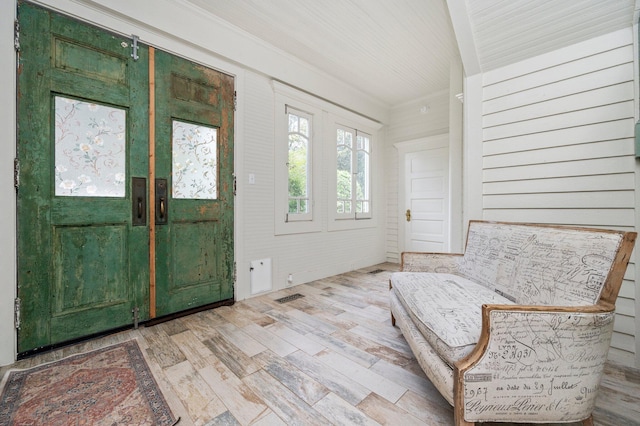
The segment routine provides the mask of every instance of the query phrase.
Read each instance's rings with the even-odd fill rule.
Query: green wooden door
[[[233,165],[233,106],[234,99],[233,78],[159,50],[155,55],[156,117],[156,174],[157,178],[155,212],[156,238],[156,314],[160,316],[233,298],[233,212],[234,190]]]
[[[134,324],[134,311],[140,321],[233,297],[232,277],[233,253],[233,82],[232,78],[158,51],[155,75],[149,76],[149,54],[153,49],[139,43],[134,59],[131,39],[104,31],[28,3],[19,3],[20,63],[18,82],[18,158],[20,166],[18,196],[18,292],[21,322],[18,332],[18,349],[20,353]],[[205,133],[214,142],[188,153],[189,138]],[[150,116],[157,115],[155,154],[149,142]],[[150,82],[157,77],[156,104],[149,106]],[[185,160],[174,160],[172,148],[176,143],[186,154]],[[166,182],[162,199],[162,180],[152,182],[154,166],[158,177]],[[201,175],[194,174],[190,164],[197,160]],[[159,191],[153,199],[149,197],[158,186]],[[178,144],[171,138],[185,140]],[[194,192],[193,185],[203,186]]]
[[[139,306],[142,318],[148,314],[148,229],[132,225],[131,179],[135,176],[146,176],[148,168],[147,136],[148,132],[148,71],[147,48],[142,45],[138,51],[139,60],[133,61],[130,39],[112,34],[22,2],[19,6],[20,40],[21,45],[18,90],[18,156],[20,167],[18,197],[18,294],[21,304],[21,325],[18,331],[18,351],[23,352],[132,324],[132,309]]]

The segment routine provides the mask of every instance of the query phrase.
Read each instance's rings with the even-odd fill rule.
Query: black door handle
[[[155,179],[155,195],[156,199],[155,224],[158,225],[164,225],[168,223],[168,208],[167,185],[167,179]]]
[[[146,178],[136,177],[132,177],[132,226],[146,226],[146,201],[147,195],[146,182]]]

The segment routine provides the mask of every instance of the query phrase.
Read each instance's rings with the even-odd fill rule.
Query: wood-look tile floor
[[[10,368],[24,368],[129,339],[137,340],[174,414],[181,417],[180,425],[376,425],[448,425],[453,423],[452,409],[423,374],[399,329],[391,326],[387,292],[389,275],[399,267],[394,264],[382,264],[242,301],[232,306],[202,312],[153,326],[121,332],[22,360],[11,366],[0,368],[0,376]],[[640,425],[640,373],[634,369],[608,364],[599,395],[594,416],[596,425]],[[305,297],[281,303],[274,300],[297,292]]]

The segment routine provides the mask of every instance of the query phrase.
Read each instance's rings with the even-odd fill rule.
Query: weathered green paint
[[[127,273],[128,268],[127,247],[127,226],[123,224],[108,226],[101,225],[88,229],[87,227],[69,226],[54,227],[53,234],[53,266],[54,277],[52,288],[52,313],[54,317],[93,308],[126,302],[129,296]],[[101,282],[103,286],[86,286],[87,282]]]
[[[18,87],[18,156],[21,166],[18,200],[18,294],[22,302],[22,326],[18,333],[18,352],[23,352],[132,324],[132,310],[138,306],[141,322],[149,318],[149,226],[132,226],[131,178],[149,176],[148,126],[149,106],[148,47],[139,42],[138,61],[131,59],[131,40],[115,35],[25,2],[19,2],[21,48]],[[218,128],[218,200],[169,200],[169,224],[156,227],[157,315],[169,314],[210,303],[233,298],[233,78],[163,52],[156,51],[156,177],[168,179],[171,195],[171,122],[173,118]],[[54,99],[56,95],[109,105],[127,110],[127,142],[126,197],[120,198],[55,196],[54,157]]]
[[[131,58],[130,40],[84,24],[22,1],[19,8],[21,46],[18,88],[18,156],[21,166],[18,196],[18,295],[22,302],[22,325],[18,333],[18,351],[23,352],[133,323],[132,308],[140,306],[142,319],[148,318],[148,227],[131,227],[130,180],[132,176],[146,176],[148,169],[148,69],[147,48],[142,45],[139,51],[140,60],[135,62]],[[127,110],[127,189],[125,198],[83,197],[55,197],[54,158],[54,138],[55,134],[54,99],[56,95],[110,105]]]
[[[157,297],[156,311],[158,316],[169,314],[219,301],[233,298],[233,93],[233,78],[169,54],[156,51],[156,177],[167,179],[169,196],[171,195],[171,156],[172,120],[174,119],[218,128],[218,198],[214,200],[169,199],[168,206],[169,224],[156,226],[156,279]]]
[[[18,156],[21,166],[18,200],[18,294],[22,302],[22,325],[18,333],[18,353],[133,324],[133,308],[139,308],[139,321],[149,319],[149,226],[132,226],[131,177],[148,177],[149,163],[148,123],[149,107],[148,47],[139,42],[138,61],[131,59],[131,40],[115,35],[25,2],[19,2],[21,48],[18,87]],[[233,298],[233,78],[157,50],[156,55],[156,177],[168,179],[171,195],[171,118],[218,127],[218,200],[169,200],[169,224],[156,227],[157,316]],[[54,99],[56,95],[109,105],[127,110],[127,186],[125,198],[73,197],[56,197],[54,171]]]

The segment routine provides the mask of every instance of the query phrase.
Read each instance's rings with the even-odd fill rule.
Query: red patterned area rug
[[[77,355],[26,370],[8,372],[0,398],[0,425],[172,425],[177,424],[135,340],[131,340],[84,354]]]

